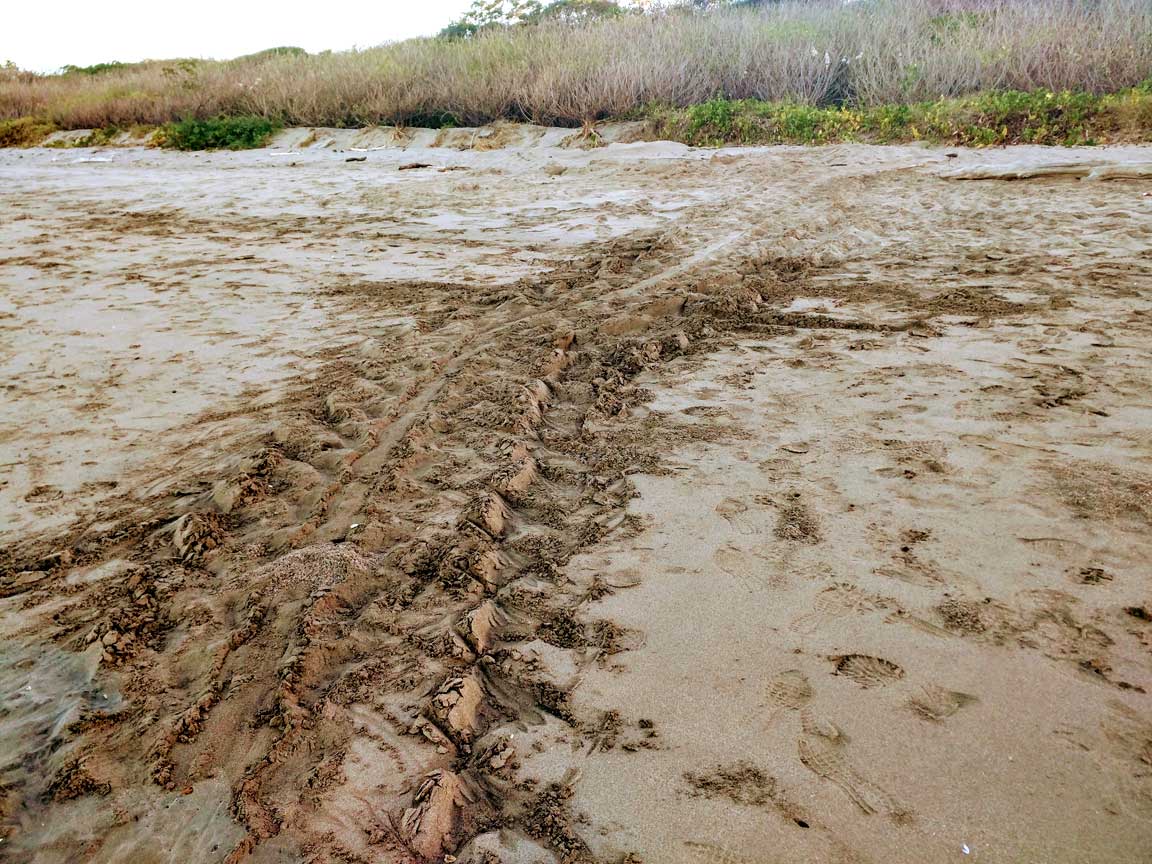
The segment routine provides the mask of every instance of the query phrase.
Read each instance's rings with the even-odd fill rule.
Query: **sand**
[[[205,156],[126,149],[0,151],[0,366],[7,380],[0,439],[0,830],[7,859],[22,862],[649,862],[1145,862],[1152,844],[1152,277],[1148,149],[974,151],[860,146],[699,151],[654,141],[581,150],[554,130],[375,138],[293,129],[267,150]]]

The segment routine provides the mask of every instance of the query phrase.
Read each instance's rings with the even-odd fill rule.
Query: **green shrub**
[[[81,138],[77,139],[68,146],[77,147],[96,147],[109,145],[120,134],[122,130],[115,126],[110,126],[92,130],[89,134]]]
[[[232,63],[244,63],[261,62],[282,57],[307,57],[308,53],[305,49],[295,46],[278,46],[250,54],[240,56],[233,59]]]
[[[117,72],[122,72],[130,69],[139,64],[133,64],[116,61],[111,62],[100,63],[88,66],[65,65],[62,69],[62,73],[66,75],[83,75],[94,76]]]
[[[859,113],[840,107],[821,108],[795,103],[770,103],[753,100],[729,100],[717,98],[681,111],[673,110],[658,111],[650,115],[655,121],[659,134],[697,146],[718,146],[724,144],[819,144],[855,140],[859,121]]]
[[[1103,97],[1099,115],[1092,125],[1095,136],[1107,141],[1135,141],[1146,142],[1152,135],[1152,87],[1148,86],[1150,81],[1128,91]]]
[[[717,99],[683,109],[659,108],[641,114],[652,122],[655,134],[698,146],[717,146],[725,144],[796,144],[813,145],[853,141],[890,143],[920,140],[978,147],[1014,144],[1077,145],[1119,140],[1147,140],[1152,134],[1152,92],[1145,85],[1104,97],[1084,93],[1041,91],[1028,92],[1014,91],[988,92],[962,98],[864,108],[818,107],[803,104]]]
[[[234,117],[220,117],[204,120],[190,119],[166,125],[156,134],[156,143],[163,147],[182,150],[202,150],[225,149],[236,150],[258,148],[266,145],[281,125],[263,117],[249,116]]]
[[[688,108],[688,134],[697,139],[706,140],[731,141],[737,137],[734,125],[739,107],[738,102],[720,98],[716,98],[707,102]]]
[[[57,129],[50,121],[31,117],[22,117],[10,120],[0,120],[0,147],[26,147],[38,145],[49,135]]]

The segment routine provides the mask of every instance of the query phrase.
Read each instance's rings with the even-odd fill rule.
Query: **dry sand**
[[[1130,166],[1152,162],[1150,150],[945,152],[909,147],[696,151],[659,142],[573,150],[545,131],[523,140],[501,131],[438,142],[451,147],[334,151],[361,143],[336,133],[289,132],[272,150],[195,156],[137,149],[0,151],[0,364],[6,387],[0,431],[0,855],[17,862],[548,862],[769,864],[803,862],[1148,862],[1152,833],[1152,185]]]

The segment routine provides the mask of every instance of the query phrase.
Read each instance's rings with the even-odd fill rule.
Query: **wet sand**
[[[1150,150],[965,152],[867,147],[702,151],[657,142],[582,150],[524,141],[351,152],[287,146],[325,137],[293,133],[272,150],[195,156],[134,149],[0,151],[0,366],[7,379],[0,433],[0,819],[11,861],[496,862],[1143,862],[1152,843],[1152,378],[1152,186],[1145,178],[1083,179],[1085,172],[1000,180],[1057,161],[1149,162]]]

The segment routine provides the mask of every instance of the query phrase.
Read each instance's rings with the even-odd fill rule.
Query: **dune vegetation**
[[[698,3],[670,7],[626,8],[605,0],[562,0],[554,5],[489,3],[487,17],[468,16],[439,35],[361,50],[315,54],[282,47],[228,61],[177,60],[102,64],[43,76],[8,67],[0,71],[0,144],[30,144],[52,129],[121,129],[182,123],[180,134],[160,136],[176,146],[251,146],[267,137],[250,133],[282,126],[471,126],[502,120],[579,127],[610,119],[646,119],[662,134],[693,143],[935,139],[977,144],[1016,142],[1073,143],[1144,138],[1152,127],[1152,11],[1150,0],[889,0]],[[193,124],[244,117],[238,139],[202,134]]]

